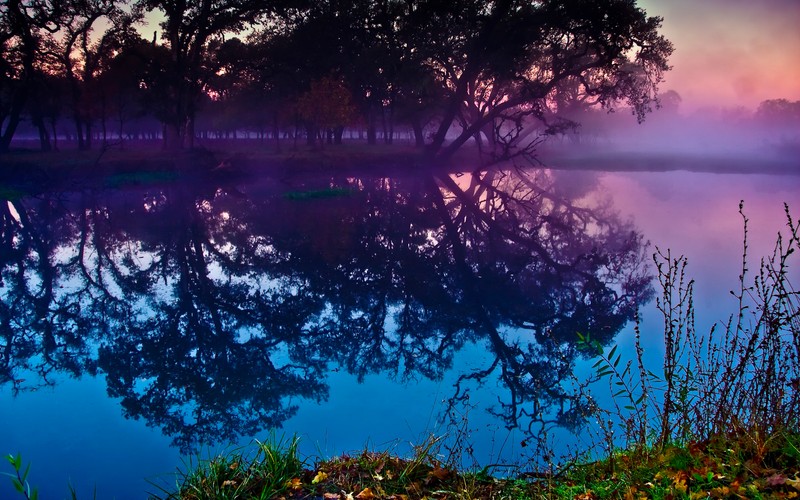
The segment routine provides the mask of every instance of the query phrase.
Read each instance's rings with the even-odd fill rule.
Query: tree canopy
[[[149,114],[163,124],[165,144],[171,148],[191,147],[197,132],[198,115],[203,106],[237,112],[230,120],[233,130],[256,126],[262,130],[270,123],[277,141],[280,127],[300,125],[310,135],[357,125],[366,129],[368,142],[376,143],[379,133],[390,143],[396,126],[407,127],[432,160],[445,160],[471,139],[493,160],[532,152],[539,134],[547,132],[551,115],[567,85],[574,99],[609,108],[626,105],[640,119],[658,103],[657,91],[673,47],[659,32],[662,18],[649,16],[632,0],[459,0],[452,2],[413,0],[291,2],[247,0],[75,0],[51,3],[31,0],[9,0],[0,5],[0,49],[4,54],[0,73],[0,125],[4,126],[2,148],[6,149],[25,110],[32,105],[31,83],[40,74],[69,82],[71,114],[81,140],[95,122],[105,130],[114,106],[89,106],[86,102],[141,102],[141,114]],[[148,12],[159,12],[161,33],[151,44],[164,50],[142,51],[139,36],[107,36],[128,32],[128,26]],[[111,84],[125,79],[112,59],[127,56],[134,50],[151,59],[145,64],[131,64],[129,81],[139,81],[139,86]],[[56,37],[60,65],[49,64],[39,50],[46,37]],[[93,33],[99,19],[104,18],[107,32]],[[322,114],[311,117],[309,104]],[[232,46],[231,35],[243,34]],[[114,78],[103,78],[105,72],[115,72]]]

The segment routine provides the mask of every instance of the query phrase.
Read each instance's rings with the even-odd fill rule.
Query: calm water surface
[[[741,263],[742,221],[737,211],[741,199],[750,222],[750,254],[755,258],[768,253],[785,222],[784,201],[800,211],[800,176],[722,175],[690,173],[610,173],[533,170],[444,176],[292,178],[119,187],[44,194],[0,204],[0,445],[2,454],[20,452],[32,465],[31,479],[45,499],[66,497],[69,483],[85,498],[143,498],[158,485],[175,484],[173,473],[187,456],[267,438],[271,431],[301,435],[304,455],[325,457],[368,447],[403,452],[430,433],[468,436],[471,455],[482,463],[526,460],[544,428],[564,446],[588,403],[570,392],[574,369],[585,370],[575,347],[576,332],[589,332],[604,344],[631,340],[633,312],[640,308],[645,347],[657,368],[661,346],[660,321],[652,302],[652,253],[656,247],[687,255],[696,286],[699,331],[728,316],[734,305],[727,290],[735,289]],[[0,498],[11,495],[10,481],[1,481]]]

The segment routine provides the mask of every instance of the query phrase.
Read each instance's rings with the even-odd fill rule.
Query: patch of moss
[[[113,174],[105,179],[105,185],[108,187],[119,187],[127,185],[141,185],[156,184],[173,181],[179,179],[179,173],[172,171],[143,171],[139,172],[128,172]]]
[[[0,199],[8,201],[16,201],[28,194],[23,191],[12,186],[4,186],[0,185]]]
[[[309,200],[333,198],[348,196],[352,195],[353,191],[347,188],[333,187],[334,188],[329,188],[317,190],[299,191],[291,191],[283,194],[284,198],[292,200]]]

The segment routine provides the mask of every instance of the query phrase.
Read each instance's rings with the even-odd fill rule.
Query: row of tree
[[[302,125],[311,141],[322,135],[339,141],[345,126],[360,122],[370,143],[376,143],[380,128],[390,141],[396,123],[413,129],[416,144],[427,148],[431,157],[446,158],[472,138],[493,157],[524,153],[535,142],[536,132],[558,128],[552,114],[577,102],[608,106],[625,103],[641,118],[656,102],[656,92],[673,46],[658,32],[662,19],[649,16],[631,0],[457,0],[453,2],[407,0],[291,2],[251,0],[6,0],[0,3],[0,150],[7,150],[20,123],[26,116],[37,130],[44,150],[50,147],[57,119],[70,118],[80,147],[90,148],[93,131],[120,133],[126,122],[149,115],[163,125],[166,146],[172,148],[193,147],[199,110],[205,105],[233,118],[230,128],[250,128],[279,139],[281,126]],[[161,36],[145,41],[136,30],[147,12],[157,12],[161,19]]]

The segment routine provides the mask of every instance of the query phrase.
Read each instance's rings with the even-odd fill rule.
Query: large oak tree
[[[523,152],[533,143],[527,133],[532,123],[543,117],[548,100],[565,79],[577,79],[582,93],[595,97],[601,105],[612,106],[621,102],[629,105],[640,119],[656,102],[656,92],[664,71],[669,69],[667,60],[673,49],[672,44],[658,32],[662,19],[648,16],[633,0],[505,0],[490,2],[479,0],[459,0],[451,4],[429,1],[415,2],[409,14],[418,30],[417,40],[412,40],[417,51],[425,54],[425,64],[435,71],[439,82],[447,92],[445,108],[428,148],[433,159],[446,159],[472,138],[484,138],[490,145],[489,151],[494,158],[502,158]],[[452,136],[455,124],[461,124],[461,130]]]

